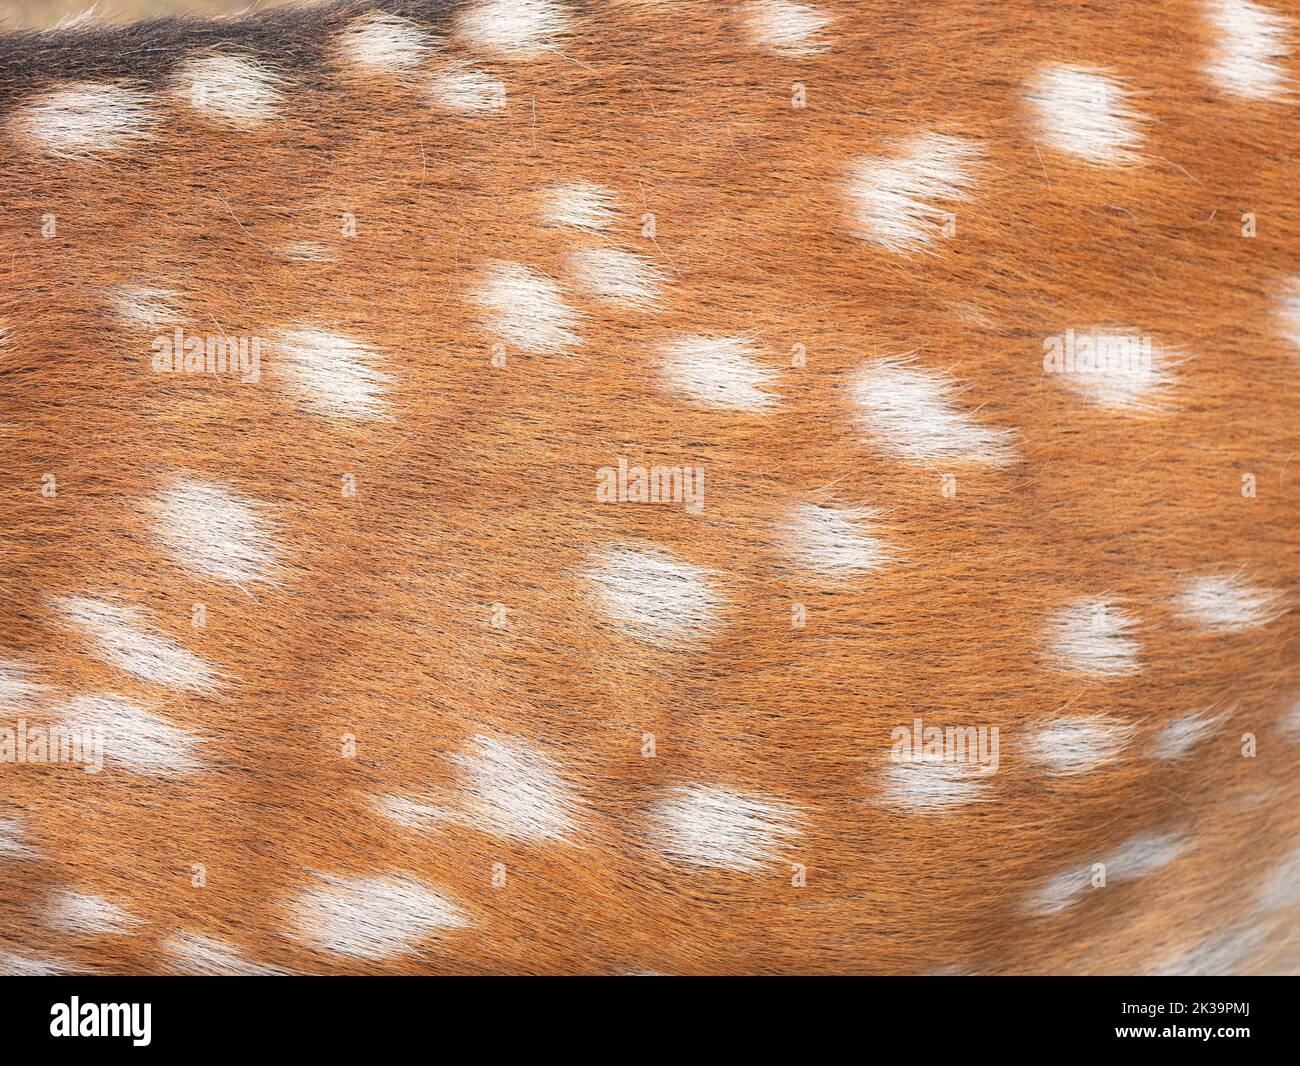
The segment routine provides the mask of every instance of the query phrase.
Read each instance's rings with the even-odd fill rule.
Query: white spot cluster
[[[19,139],[54,157],[74,161],[83,161],[132,146],[150,138],[158,117],[147,95],[137,90],[112,84],[77,83],[55,88],[17,107],[10,120],[12,130]]]
[[[431,79],[428,89],[430,103],[437,108],[473,115],[478,115],[504,110],[507,100],[507,89],[504,83],[492,75],[463,63],[454,63],[449,65]]]
[[[843,507],[812,503],[798,505],[791,512],[785,527],[785,536],[788,552],[801,565],[818,574],[828,577],[848,577],[883,566],[892,556],[884,543],[870,532],[869,523],[878,517],[878,512],[863,508]]]
[[[769,390],[778,378],[778,372],[758,362],[756,346],[746,338],[738,337],[687,336],[667,345],[663,351],[660,363],[661,373],[670,387],[696,403],[713,408],[752,412],[766,411],[774,407],[777,401]]]
[[[167,939],[162,945],[163,965],[171,972],[180,974],[222,976],[275,976],[284,974],[280,969],[251,962],[234,946],[223,940],[192,932],[182,932]]]
[[[976,765],[945,759],[939,755],[924,753],[912,759],[891,761],[883,775],[882,805],[914,814],[932,814],[985,799],[988,790],[987,775]]]
[[[1035,114],[1039,135],[1048,146],[1096,165],[1113,166],[1138,163],[1138,150],[1143,143],[1142,118],[1129,104],[1131,93],[1120,80],[1102,71],[1086,67],[1060,64],[1046,67],[1037,72],[1028,86],[1026,97]]]
[[[812,5],[791,0],[755,0],[742,5],[740,15],[747,35],[754,44],[780,56],[793,58],[815,54],[826,50],[828,45],[821,33],[831,21],[830,17]]]
[[[660,270],[645,258],[613,248],[589,248],[573,252],[570,257],[570,265],[578,285],[595,298],[637,309],[651,309],[657,301],[663,276]]]
[[[68,625],[81,633],[90,643],[96,657],[140,679],[162,685],[177,692],[192,691],[208,692],[217,688],[217,673],[213,667],[169,638],[146,629],[141,613],[136,609],[117,605],[88,597],[67,596],[58,600],[55,605]]]
[[[1049,621],[1047,628],[1047,654],[1053,665],[1068,672],[1101,677],[1116,677],[1134,674],[1140,669],[1140,643],[1128,633],[1136,626],[1136,621],[1126,612],[1101,598],[1086,598],[1062,607]]]
[[[214,54],[190,59],[179,65],[176,76],[176,95],[198,111],[220,122],[241,129],[253,128],[277,116],[281,97],[279,86],[283,80],[278,74],[249,58],[228,54]]]
[[[953,205],[969,198],[976,165],[982,154],[977,146],[961,138],[933,133],[920,133],[901,143],[895,155],[857,159],[850,173],[848,189],[855,225],[860,235],[892,252],[909,253],[920,251],[940,237],[951,218]]]
[[[1096,863],[1104,866],[1105,884],[1135,880],[1160,870],[1177,859],[1187,846],[1186,838],[1168,833],[1143,832],[1131,837],[1097,860],[1061,872],[1030,894],[1026,901],[1026,909],[1037,916],[1046,916],[1062,912],[1077,903],[1093,887]]]
[[[589,182],[576,181],[554,185],[545,190],[542,199],[541,221],[544,226],[567,226],[594,231],[606,229],[616,217],[617,204],[614,196],[609,190]]]
[[[564,7],[552,0],[476,0],[463,9],[456,21],[455,31],[471,46],[495,53],[509,59],[533,59],[556,46],[556,40],[570,28],[570,19]]]
[[[1281,593],[1253,585],[1238,576],[1207,575],[1185,580],[1174,598],[1175,608],[1182,617],[1211,632],[1226,633],[1260,627],[1278,618],[1285,611],[1280,605]]]
[[[801,812],[786,804],[754,795],[744,794],[717,787],[695,784],[673,788],[650,812],[649,823],[654,834],[653,845],[669,858],[694,865],[741,871],[755,871],[778,859],[778,849],[800,835]]]
[[[675,643],[706,636],[718,627],[720,614],[727,601],[710,586],[711,572],[679,559],[658,547],[623,544],[609,547],[591,557],[585,577],[591,588],[595,602],[605,617],[629,635],[651,642]]]
[[[291,386],[298,399],[313,414],[326,419],[371,420],[386,417],[389,408],[383,394],[393,378],[378,368],[384,362],[378,352],[352,338],[312,326],[282,331],[275,339],[274,353],[278,360],[276,369]]]
[[[515,263],[498,263],[488,266],[471,295],[471,300],[487,313],[483,323],[489,331],[506,343],[522,351],[535,354],[565,354],[582,343],[575,330],[582,316],[564,301],[558,284],[529,268]]]
[[[391,73],[405,71],[418,67],[432,48],[433,40],[430,35],[408,20],[384,13],[377,12],[357,20],[340,33],[337,42],[340,54],[345,61],[372,73]]]
[[[897,458],[912,463],[966,462],[997,466],[1013,461],[1012,431],[981,425],[954,404],[959,388],[948,379],[899,360],[886,359],[866,365],[851,381],[847,391],[859,414],[858,424],[876,444]]]
[[[424,940],[446,932],[462,929],[471,924],[460,906],[416,880],[405,877],[344,877],[321,875],[322,886],[303,893],[291,906],[291,921],[299,938],[327,951],[365,960],[383,960],[413,953]]]
[[[1081,715],[1060,718],[1047,723],[1031,734],[1026,743],[1026,751],[1030,756],[1046,766],[1049,776],[1072,776],[1093,771],[1115,760],[1134,738],[1136,726],[1101,715]]]
[[[263,516],[266,506],[250,500],[224,486],[194,479],[178,478],[150,502],[155,535],[179,565],[205,576],[237,584],[267,580],[277,558],[272,528]]]
[[[143,922],[102,896],[70,890],[57,892],[50,902],[45,918],[49,924],[64,931],[78,935],[90,936],[131,934]]]
[[[1286,94],[1288,79],[1285,61],[1292,52],[1288,40],[1294,29],[1293,24],[1264,5],[1247,0],[1205,0],[1205,15],[1216,36],[1207,72],[1224,92],[1249,100],[1278,99]]]
[[[201,770],[203,765],[195,753],[202,741],[196,735],[175,725],[138,703],[120,696],[98,694],[73,697],[55,709],[59,727],[82,734],[96,735],[102,739],[105,762],[112,762],[131,772],[163,777],[190,774]]]

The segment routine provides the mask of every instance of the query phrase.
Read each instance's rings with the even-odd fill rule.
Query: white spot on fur
[[[800,564],[817,573],[831,577],[845,577],[883,566],[891,557],[884,543],[869,531],[868,523],[878,517],[877,512],[864,508],[834,507],[818,504],[802,504],[793,509],[785,530],[788,550]]]
[[[917,252],[942,236],[945,225],[951,224],[953,204],[968,199],[974,168],[981,154],[976,145],[959,138],[931,133],[914,135],[900,144],[896,155],[858,159],[852,169],[848,191],[854,210],[854,219],[861,236],[891,251],[903,253]]]
[[[1186,580],[1174,598],[1175,608],[1181,616],[1213,632],[1224,633],[1259,627],[1279,618],[1285,611],[1279,607],[1280,593],[1252,585],[1238,576],[1209,575]]]
[[[1259,895],[1259,905],[1269,912],[1291,908],[1300,903],[1300,847],[1295,847],[1279,861],[1263,881]]]
[[[741,14],[746,32],[755,44],[783,57],[796,57],[810,55],[825,51],[827,44],[820,34],[832,19],[814,6],[789,0],[755,0],[743,5]]]
[[[1289,708],[1282,713],[1278,721],[1278,726],[1287,738],[1294,741],[1300,741],[1300,697],[1296,697],[1291,700]]]
[[[375,810],[382,816],[407,829],[425,832],[434,831],[457,821],[457,815],[446,807],[401,795],[390,794],[377,797],[374,803]]]
[[[50,903],[47,915],[49,924],[72,934],[90,936],[131,934],[143,922],[102,896],[67,890],[57,893]]]
[[[177,95],[203,114],[238,128],[252,128],[277,116],[280,99],[279,85],[284,81],[280,76],[253,60],[235,55],[210,55],[189,59],[179,66],[177,76]]]
[[[710,786],[690,785],[673,788],[650,812],[650,824],[654,833],[654,846],[670,858],[695,865],[742,871],[754,871],[778,860],[778,849],[801,834],[799,812],[785,803]]]
[[[183,932],[167,939],[162,945],[165,966],[170,972],[192,975],[233,976],[275,976],[284,974],[280,969],[251,962],[233,945],[225,941],[192,932]]]
[[[868,364],[850,381],[849,396],[860,412],[859,425],[879,446],[899,459],[913,463],[967,462],[1001,466],[1013,459],[1012,431],[981,425],[954,404],[960,389],[948,379],[898,360],[887,359]]]
[[[1288,280],[1280,302],[1278,312],[1284,335],[1291,345],[1300,353],[1300,275]]]
[[[417,67],[431,50],[432,37],[410,21],[378,11],[355,21],[339,35],[338,42],[340,53],[345,60],[369,72],[400,72]]]
[[[745,338],[688,336],[666,346],[661,363],[661,370],[670,386],[696,403],[715,408],[755,412],[769,410],[778,402],[768,391],[778,378],[778,373],[757,361],[755,346]]]
[[[657,300],[663,275],[652,263],[642,257],[616,249],[596,248],[575,251],[569,259],[579,285],[596,298],[643,309],[651,308]]]
[[[182,478],[175,481],[151,502],[155,534],[179,564],[202,575],[237,584],[269,580],[269,572],[277,560],[271,526],[263,517],[265,505],[248,499],[225,487],[212,483]]]
[[[275,355],[279,357],[278,370],[291,385],[306,408],[320,417],[365,420],[385,417],[388,409],[383,393],[393,378],[377,368],[383,358],[374,350],[352,338],[316,328],[305,327],[282,332],[276,339]]]
[[[69,85],[49,91],[18,107],[11,116],[11,127],[18,138],[57,158],[80,161],[129,147],[149,139],[158,120],[147,95],[139,91],[110,84],[85,83]]]
[[[56,601],[56,606],[68,624],[81,632],[91,643],[96,657],[138,678],[159,684],[176,691],[212,691],[218,684],[215,669],[171,639],[160,634],[146,631],[141,613],[137,610],[86,597],[67,596]]]
[[[471,45],[513,59],[533,58],[554,47],[555,39],[568,30],[570,21],[564,8],[551,0],[476,0],[462,10],[456,21],[456,31]]]
[[[31,672],[29,666],[9,659],[0,659],[0,709],[6,710],[27,705],[30,701],[44,691],[46,686],[30,680]]]
[[[552,186],[544,194],[542,204],[542,221],[544,225],[559,226],[571,226],[592,231],[606,229],[616,216],[616,204],[613,194],[608,190],[588,182],[579,181]]]
[[[945,759],[938,755],[923,753],[918,758],[901,761],[891,761],[884,773],[884,790],[880,801],[884,806],[921,814],[938,812],[984,799],[988,790],[987,776],[977,765]]]
[[[1049,776],[1071,776],[1093,771],[1113,761],[1133,739],[1136,729],[1134,725],[1100,715],[1082,715],[1052,720],[1035,731],[1027,740],[1026,749],[1029,756],[1046,765]]]
[[[564,354],[582,343],[574,330],[582,316],[565,303],[555,282],[520,264],[499,263],[488,266],[470,298],[487,313],[484,325],[501,340],[523,351],[538,354]]]
[[[575,829],[574,816],[580,805],[554,761],[517,738],[473,736],[464,750],[448,756],[464,775],[455,790],[420,799],[394,795],[381,797],[375,806],[380,813],[406,828],[428,831],[454,824],[524,843],[563,840]]]
[[[1165,760],[1175,760],[1183,758],[1225,718],[1225,714],[1213,715],[1208,711],[1200,711],[1182,716],[1169,722],[1154,733],[1151,740],[1153,757]]]
[[[1193,947],[1166,960],[1151,970],[1152,976],[1222,976],[1231,974],[1258,948],[1265,942],[1265,929],[1254,927],[1233,929],[1212,935]]]
[[[1055,65],[1039,70],[1029,84],[1027,98],[1036,115],[1040,137],[1053,149],[1074,155],[1093,164],[1113,166],[1139,162],[1138,150],[1144,139],[1141,116],[1129,106],[1131,93],[1121,81],[1099,70],[1079,66]]]
[[[431,80],[429,87],[429,98],[432,105],[442,109],[473,114],[482,114],[505,109],[508,94],[505,84],[491,75],[462,63],[450,65]]]
[[[1250,100],[1278,99],[1284,95],[1288,81],[1285,61],[1292,51],[1287,42],[1294,25],[1270,8],[1247,0],[1207,0],[1205,7],[1207,19],[1217,34],[1208,71],[1212,79],[1226,92]]]
[[[283,258],[301,262],[335,262],[338,257],[330,247],[319,242],[301,240],[290,242],[279,247],[273,254]]]
[[[497,739],[475,735],[466,751],[453,754],[450,759],[463,771],[466,779],[463,786],[466,798],[462,811],[463,823],[506,838],[527,842],[564,839],[575,827],[571,815],[577,804],[568,785],[557,773],[558,767],[551,759],[514,738]]]
[[[0,976],[13,977],[34,977],[59,975],[67,972],[68,964],[60,960],[38,957],[21,953],[0,950]]]
[[[707,635],[717,627],[725,601],[710,585],[711,572],[679,559],[658,547],[611,546],[595,554],[585,575],[592,588],[596,603],[607,618],[629,634],[653,642],[675,642]]]
[[[35,857],[37,851],[25,842],[26,832],[24,827],[17,817],[0,814],[0,858],[4,859],[27,858]]]
[[[308,890],[292,904],[292,921],[299,937],[325,950],[360,959],[384,960],[414,953],[423,941],[445,932],[465,928],[471,923],[458,905],[418,881],[405,877],[363,877],[349,878],[321,875],[324,886]]]
[[[1076,333],[1076,350],[1080,343],[1087,343],[1090,353],[1053,368],[1053,373],[1070,389],[1087,401],[1105,409],[1125,414],[1141,415],[1158,413],[1167,406],[1169,394],[1177,379],[1172,369],[1180,360],[1175,353],[1160,348],[1136,330],[1121,328],[1109,328]]]
[[[1137,622],[1123,610],[1099,598],[1086,598],[1061,608],[1049,621],[1047,631],[1048,655],[1054,666],[1065,671],[1101,677],[1113,677],[1134,674],[1140,669],[1140,643],[1128,634]]]
[[[156,330],[181,323],[183,316],[179,306],[179,297],[176,291],[148,286],[119,286],[108,293],[114,316],[126,325],[143,330]]]
[[[1083,895],[1093,889],[1096,862],[1104,865],[1105,885],[1139,879],[1160,870],[1174,861],[1186,849],[1186,839],[1172,834],[1144,832],[1133,836],[1099,859],[1065,870],[1031,893],[1026,902],[1026,907],[1031,913],[1041,916],[1056,914],[1076,904]]]
[[[157,776],[183,775],[200,771],[203,767],[195,751],[202,742],[198,736],[175,725],[136,702],[117,695],[76,696],[54,710],[59,723],[64,728],[100,737],[105,761],[115,763],[132,772]]]

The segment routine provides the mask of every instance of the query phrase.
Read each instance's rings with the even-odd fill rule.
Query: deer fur
[[[1300,443],[1300,7],[1292,0],[1173,0],[1166,3],[555,0],[351,0],[211,21],[84,22],[0,37],[0,424],[5,458],[0,620],[0,859],[0,969],[36,973],[1175,973],[1291,971],[1300,891],[1299,463]],[[89,738],[103,765],[20,757],[19,729]]]

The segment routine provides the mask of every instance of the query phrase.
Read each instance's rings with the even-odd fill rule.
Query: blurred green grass
[[[145,18],[173,14],[212,15],[229,15],[243,11],[282,5],[295,0],[106,0],[97,4],[90,0],[7,0],[0,9],[0,31],[24,28],[45,28],[69,17],[93,8],[98,18],[108,22],[120,23]]]

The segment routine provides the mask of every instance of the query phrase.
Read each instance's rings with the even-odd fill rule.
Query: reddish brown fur
[[[226,939],[255,961],[299,972],[1119,972],[1145,970],[1250,915],[1263,878],[1300,840],[1294,744],[1277,725],[1300,691],[1297,614],[1217,638],[1176,617],[1169,600],[1186,575],[1239,570],[1293,606],[1300,554],[1294,472],[1300,367],[1275,318],[1280,285],[1300,270],[1297,104],[1240,102],[1215,91],[1202,71],[1211,35],[1194,4],[818,2],[836,18],[828,52],[790,60],[746,44],[733,5],[627,3],[568,3],[578,22],[557,53],[496,63],[456,39],[454,7],[410,15],[443,38],[435,64],[464,54],[508,84],[510,107],[486,120],[432,113],[409,77],[356,76],[319,58],[289,72],[283,118],[251,132],[218,129],[171,103],[153,143],[87,165],[48,159],[6,140],[0,156],[5,476],[0,654],[31,663],[51,697],[98,690],[164,703],[168,719],[207,737],[208,773],[175,781],[57,766],[0,766],[0,808],[22,812],[41,859],[0,861],[0,944],[99,971],[164,971],[163,940],[182,928]],[[113,319],[103,290],[141,282],[179,289],[194,328],[261,336],[307,317],[383,351],[392,420],[351,424],[304,412],[268,358],[262,385],[147,373],[149,335]],[[447,759],[474,733],[510,734],[553,756],[588,807],[575,842],[523,845],[459,826],[430,836],[385,823],[370,806],[376,794],[432,792],[454,776]],[[564,255],[595,242],[645,255],[665,273],[663,309],[652,315],[565,295],[589,317],[570,356],[510,352],[503,368],[468,293],[483,262],[509,260],[562,280]],[[855,235],[840,192],[850,163],[920,129],[972,138],[986,153],[956,236],[930,254],[896,255]],[[986,426],[1014,428],[1018,460],[1004,467],[902,464],[856,434],[844,386],[865,359],[903,354],[964,384],[959,405]],[[312,884],[310,870],[347,876],[407,872],[457,900],[475,926],[372,964],[316,951],[286,936],[288,902]],[[579,574],[594,547],[647,540],[719,575],[731,605],[719,636],[689,648],[650,645],[611,629],[591,607]],[[177,571],[150,532],[144,502],[178,469],[272,504],[286,556],[276,584],[240,588]],[[772,797],[805,811],[805,834],[756,874],[678,865],[650,846],[643,815],[667,788],[696,780]],[[1134,419],[1092,409],[1042,371],[1043,339],[1074,325],[1136,322],[1188,356],[1172,411]],[[1104,66],[1136,87],[1135,107],[1150,118],[1139,167],[1080,166],[1036,142],[1021,94],[1030,71],[1051,60]],[[999,726],[1004,758],[989,800],[938,814],[899,814],[880,802],[891,729],[916,717]],[[128,603],[232,678],[217,694],[174,696],[98,661],[51,618],[50,599],[68,593]],[[752,335],[780,379],[781,408],[759,415],[699,409],[654,385],[653,350],[680,332]],[[845,582],[814,581],[781,552],[781,518],[790,503],[822,499],[876,509],[896,563]],[[1044,620],[1064,602],[1102,593],[1140,617],[1144,669],[1130,679],[1083,681],[1043,662]],[[1021,901],[1041,881],[1143,830],[1188,832],[1195,850],[1141,881],[1117,883],[1055,917],[1027,916]],[[1023,754],[1027,729],[1064,709],[1137,722],[1139,735],[1118,762],[1078,777],[1052,778]],[[594,471],[619,459],[707,468],[706,508],[597,505]],[[602,240],[537,224],[541,188],[580,177],[617,191],[623,210]],[[129,936],[80,937],[47,926],[44,901],[68,886],[108,897],[148,924]],[[1229,714],[1188,760],[1159,763],[1141,753],[1161,723],[1208,706]],[[290,262],[274,251],[295,240],[328,244],[335,262]],[[356,2],[318,17],[326,38],[373,4]],[[4,54],[58,48],[59,33],[2,42]],[[1294,952],[1251,953],[1244,970],[1287,969]],[[44,86],[5,83],[6,110]],[[1294,0],[1269,0],[1273,11],[1300,20]],[[791,628],[791,604],[807,604],[807,627]],[[193,603],[206,604],[207,628],[189,627]],[[506,629],[491,626],[491,604],[510,608]]]

